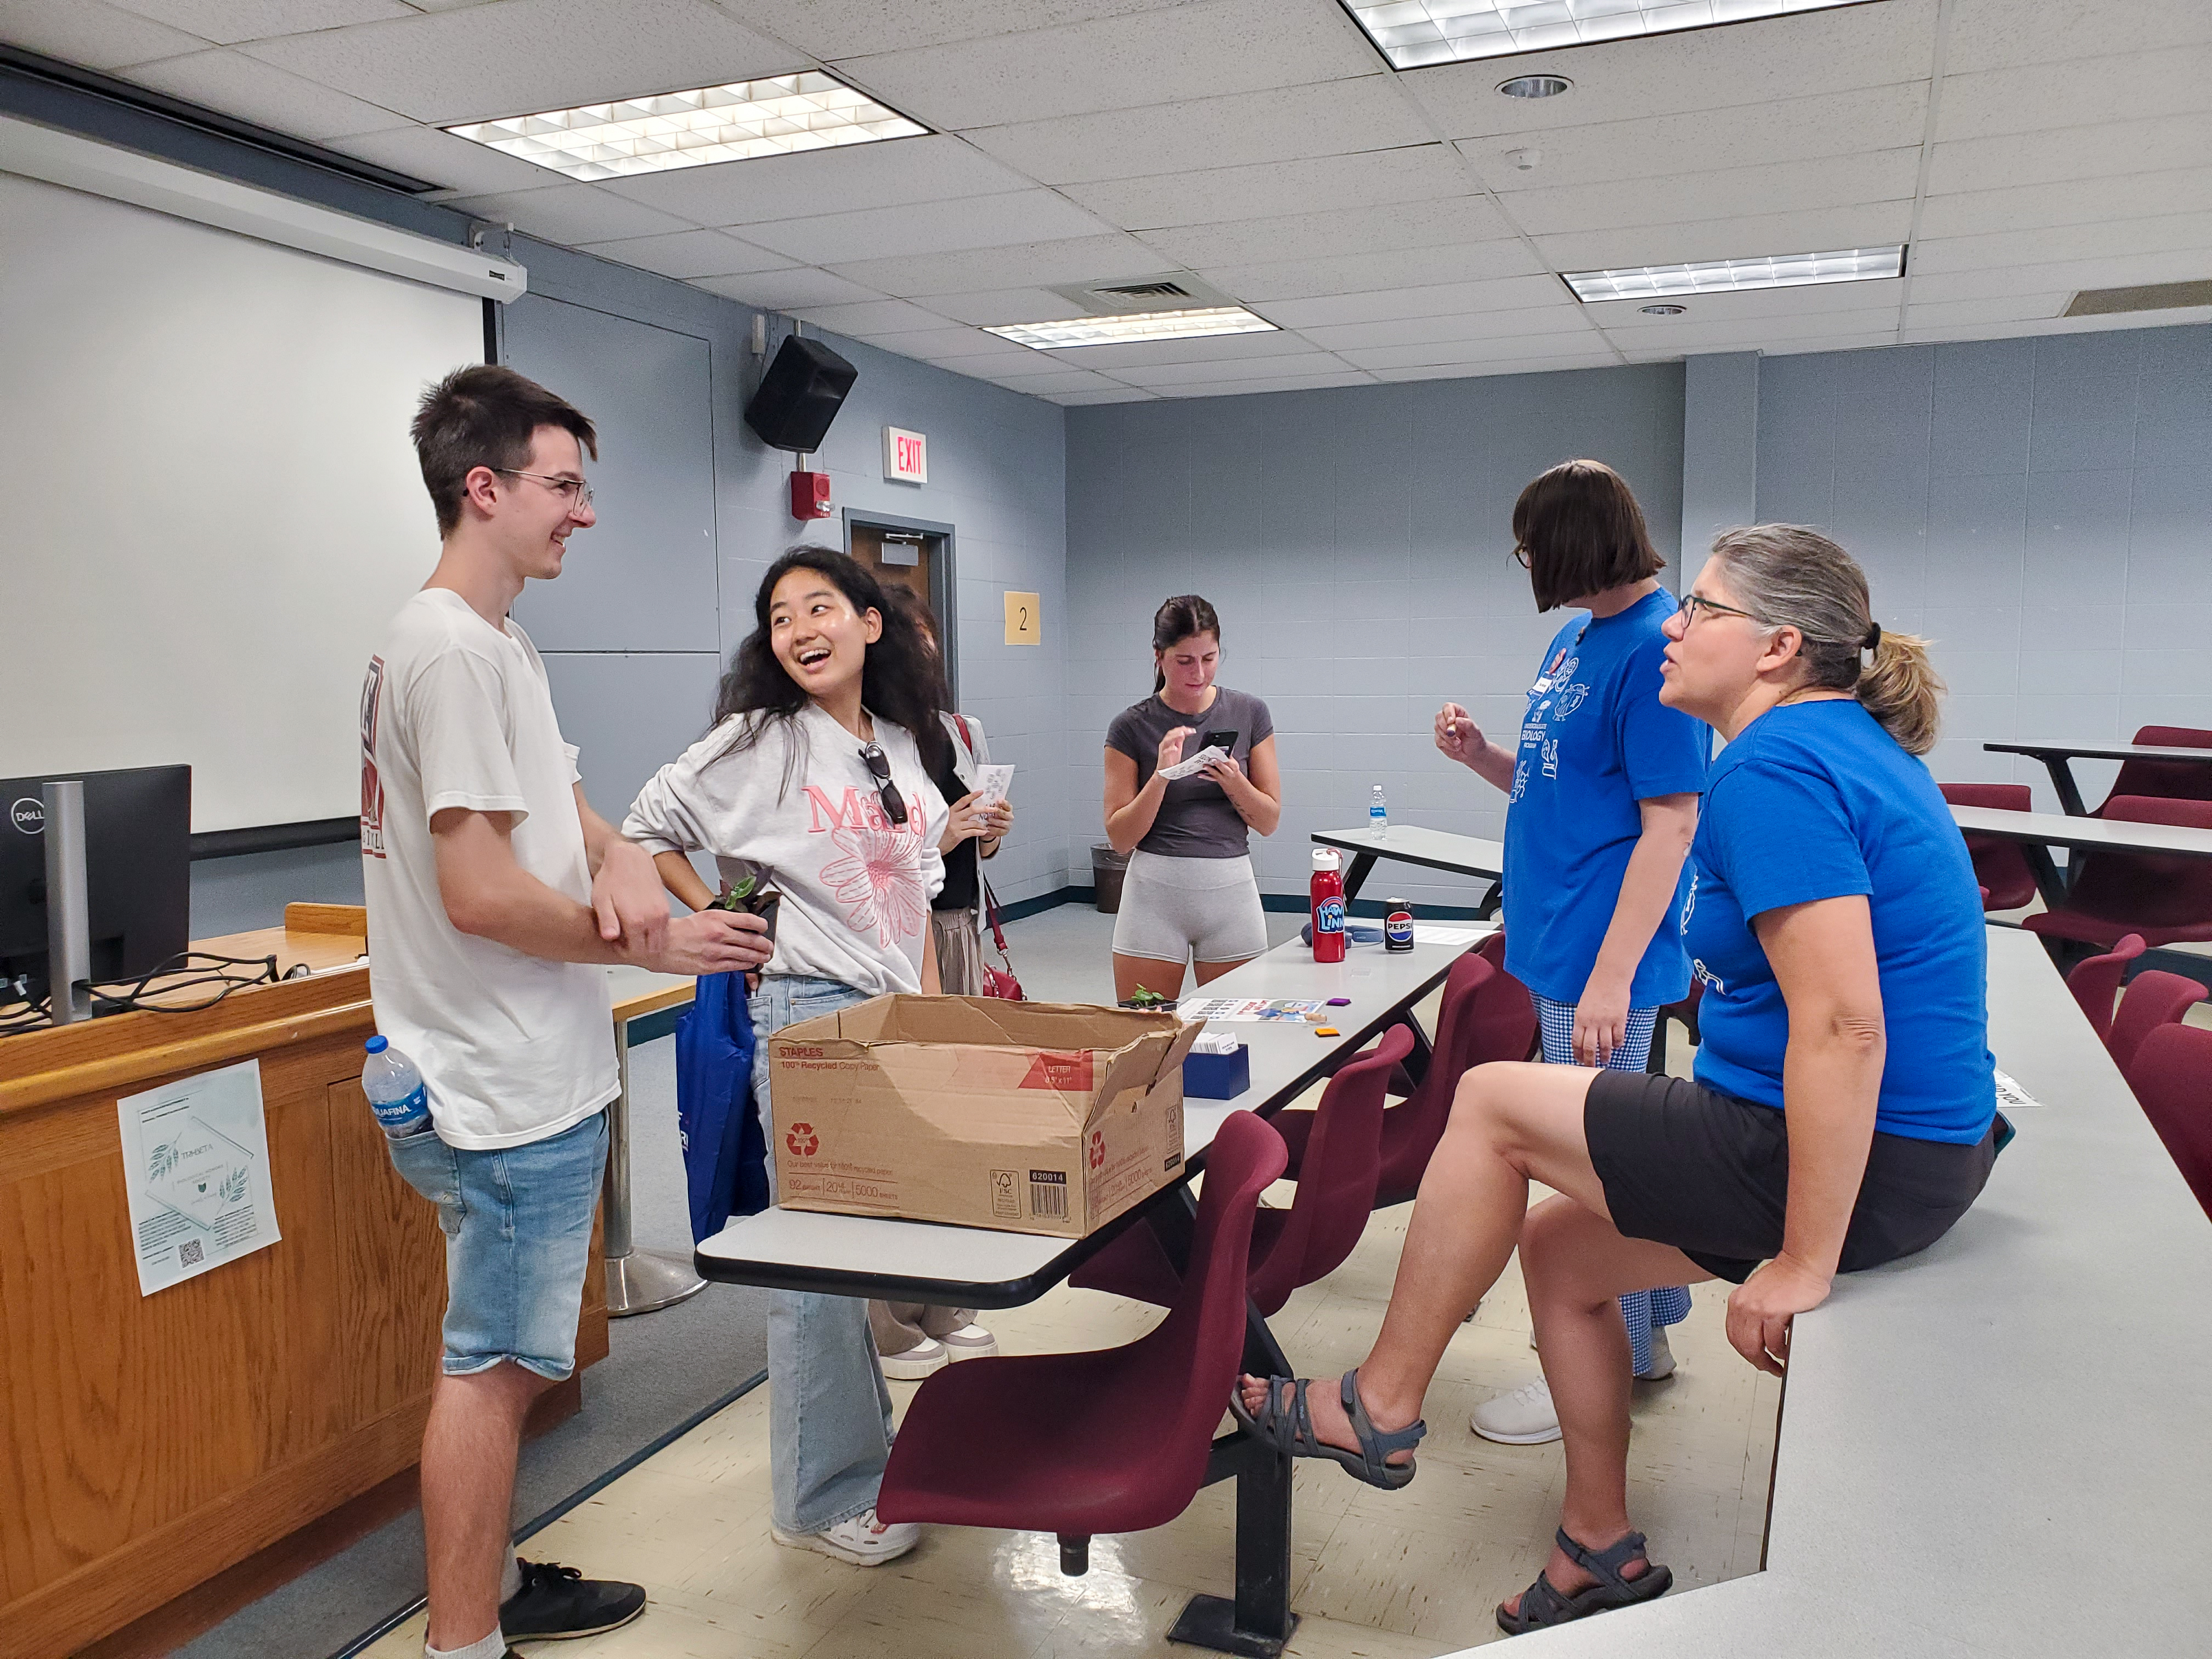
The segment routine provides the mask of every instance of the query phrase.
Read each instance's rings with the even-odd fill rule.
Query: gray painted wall
[[[2194,325],[1767,358],[1759,367],[1757,497],[1759,517],[1822,526],[1867,568],[1880,623],[1929,635],[1949,687],[1942,741],[1929,760],[1940,780],[2030,782],[2041,811],[2058,810],[2040,764],[1981,750],[1983,741],[2015,738],[2124,739],[2146,722],[2212,728],[2212,326]],[[2101,799],[2115,768],[2081,762],[2075,769],[2091,805]]]
[[[1254,848],[1264,891],[1302,894],[1310,867],[1310,830],[1364,823],[1370,787],[1382,781],[1395,817],[1492,838],[1503,832],[1504,795],[1434,751],[1431,722],[1444,700],[1463,702],[1486,732],[1511,743],[1541,648],[1566,617],[1534,612],[1526,574],[1511,560],[1510,508],[1525,483],[1558,460],[1589,455],[1616,466],[1634,487],[1672,574],[1681,512],[1682,368],[1655,366],[1075,408],[1068,418],[1069,766],[1074,855],[1087,871],[1089,842],[1102,838],[1103,733],[1112,715],[1151,690],[1150,617],[1168,595],[1194,590],[1216,600],[1225,635],[1221,682],[1265,697],[1276,720],[1285,786],[1283,827]],[[1419,881],[1403,869],[1376,873],[1375,888],[1447,905],[1471,903],[1480,885],[1441,877]]]

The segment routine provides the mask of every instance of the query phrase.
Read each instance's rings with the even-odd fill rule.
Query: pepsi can
[[[1392,897],[1386,901],[1386,915],[1384,921],[1384,944],[1387,951],[1407,952],[1414,949],[1414,928],[1413,909],[1409,902],[1402,898]]]

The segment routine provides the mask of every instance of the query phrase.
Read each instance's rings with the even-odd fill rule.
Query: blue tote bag
[[[755,1038],[743,973],[732,972],[699,976],[693,1006],[676,1024],[678,1110],[695,1243],[719,1232],[732,1217],[757,1213],[769,1204],[764,1139],[750,1085]]]

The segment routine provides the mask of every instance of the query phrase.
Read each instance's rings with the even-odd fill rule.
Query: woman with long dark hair
[[[1693,831],[1710,734],[1702,723],[1661,702],[1663,626],[1674,605],[1656,578],[1662,566],[1632,489],[1615,471],[1595,460],[1571,460],[1549,469],[1524,489],[1511,517],[1516,557],[1528,572],[1537,611],[1578,610],[1546,648],[1512,750],[1487,740],[1459,704],[1446,704],[1435,721],[1436,746],[1509,794],[1503,891],[1508,970],[1528,985],[1539,1011],[1544,1060],[1641,1073],[1647,1063],[1658,1009],[1687,994],[1690,967],[1679,935],[1684,861]],[[1657,1379],[1674,1369],[1664,1328],[1688,1315],[1688,1291],[1673,1285],[1622,1297],[1633,1376]],[[1561,1437],[1547,1382],[1541,1376],[1475,1408],[1475,1433],[1506,1443],[1541,1443]]]
[[[737,651],[719,693],[713,730],[645,786],[626,821],[625,833],[653,852],[668,890],[697,910],[714,899],[686,854],[711,853],[726,884],[765,880],[781,893],[773,951],[749,1005],[757,1037],[883,994],[938,991],[929,903],[945,878],[939,847],[948,811],[929,774],[947,746],[938,675],[915,623],[887,599],[872,574],[842,551],[801,546],[772,564],[756,593],[756,629]],[[919,1528],[880,1524],[872,1510],[890,1446],[890,1409],[863,1300],[777,1291],[769,1322],[773,1537],[861,1565],[878,1565],[914,1548]],[[757,1042],[752,1081],[769,1146],[775,1145],[767,1042]]]
[[[1249,834],[1272,835],[1280,818],[1281,789],[1271,715],[1261,699],[1215,684],[1221,653],[1220,621],[1213,607],[1199,595],[1168,599],[1156,614],[1152,638],[1156,674],[1153,695],[1115,716],[1106,735],[1104,809],[1109,842],[1130,858],[1112,945],[1116,996],[1125,1001],[1141,988],[1170,999],[1180,995],[1186,962],[1194,959],[1201,986],[1267,949],[1264,915],[1249,850]],[[1211,742],[1225,753],[1196,774],[1174,781],[1158,775]]]

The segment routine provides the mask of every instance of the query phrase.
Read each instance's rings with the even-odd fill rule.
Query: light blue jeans
[[[771,1294],[768,1333],[773,1522],[778,1531],[795,1534],[819,1532],[872,1509],[876,1500],[891,1442],[891,1406],[863,1299],[777,1290]],[[768,975],[748,1003],[757,1040],[751,1079],[768,1146],[776,1145],[767,1037],[780,1028],[866,1000],[866,994],[836,981],[797,975]],[[768,1171],[773,1188],[775,1164],[771,1154]]]

